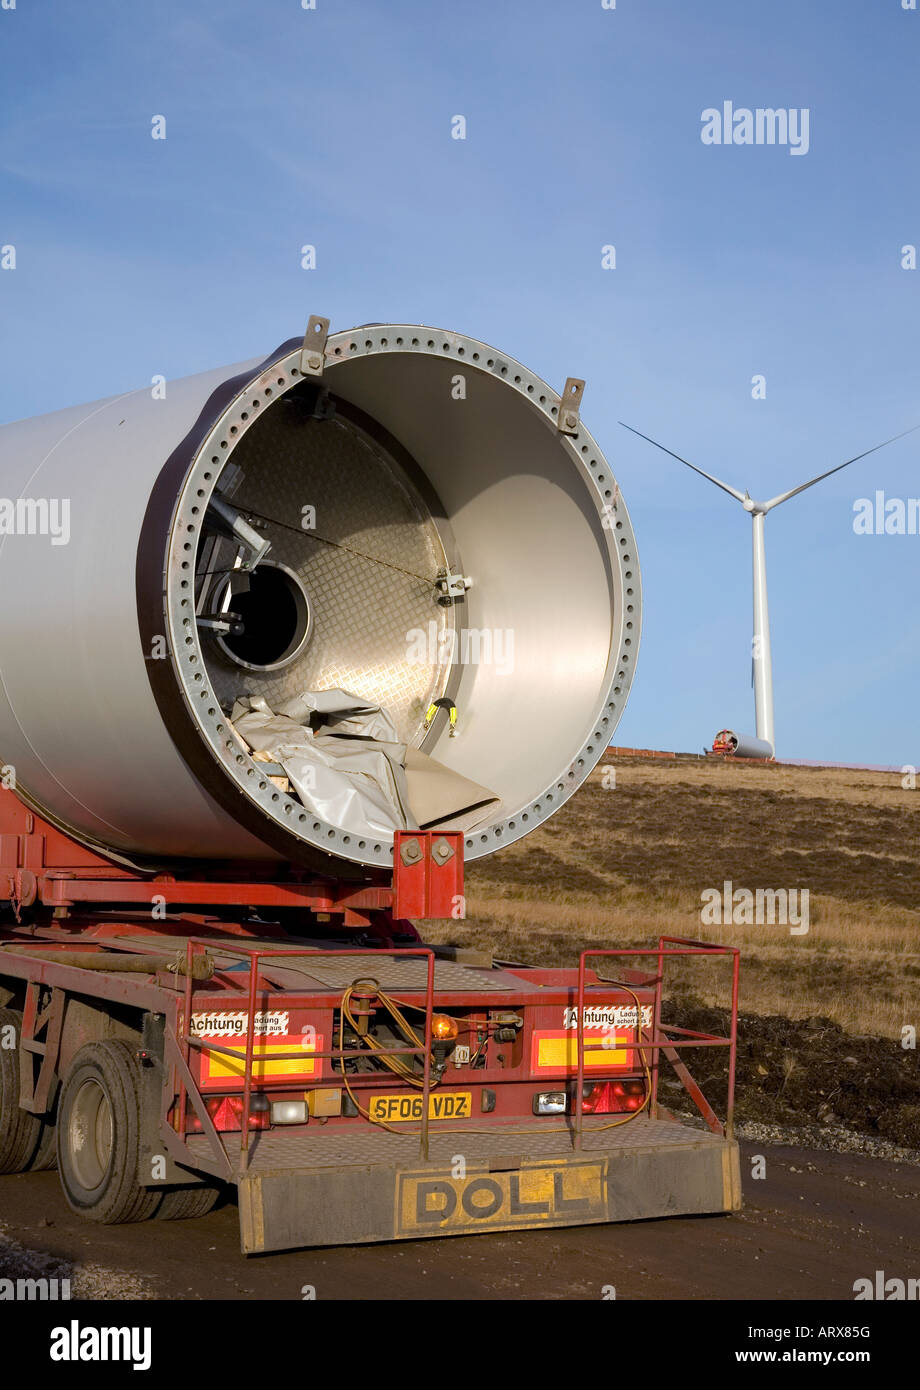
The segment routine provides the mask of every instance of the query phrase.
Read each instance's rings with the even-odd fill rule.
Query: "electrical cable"
[[[361,1034],[351,1007],[352,998],[358,984],[368,984],[367,980],[357,979],[343,992],[339,1021],[339,1050],[344,1052],[344,1027],[346,1019],[355,1032],[368,1046],[368,1055],[377,1059],[407,1083],[418,1089],[424,1089],[424,1080],[399,1058],[391,1056],[385,1047],[369,1034]],[[372,993],[392,1017],[404,1040],[424,1051],[424,1043],[403,1014],[400,1003],[376,987]],[[599,1133],[631,1122],[648,1109],[651,1099],[651,1073],[641,1042],[637,1041],[636,1050],[642,1065],[645,1081],[645,1094],[641,1106],[618,1120],[602,1125],[591,1126],[587,1133]],[[457,1127],[443,1132],[452,1134],[519,1135],[571,1132],[571,1125],[539,1126],[523,1129],[514,1129],[496,1125],[488,1129]],[[370,1114],[358,1101],[348,1081],[344,1057],[339,1057],[339,1065],[344,1087],[350,1099],[363,1118],[389,1132],[419,1139],[423,1132],[396,1128],[385,1121]],[[641,1040],[641,1006],[634,990],[624,982],[610,981],[630,995],[635,1004],[637,1037]],[[426,1008],[402,1001],[402,1008],[425,1013]],[[428,1086],[439,1085],[439,1077]]]

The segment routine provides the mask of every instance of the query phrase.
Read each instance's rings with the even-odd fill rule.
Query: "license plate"
[[[403,1094],[374,1095],[370,1101],[368,1108],[371,1119],[391,1123],[419,1121],[423,1114],[423,1099],[421,1095]],[[429,1120],[446,1120],[469,1119],[472,1113],[471,1108],[472,1093],[468,1091],[436,1092],[429,1094]]]

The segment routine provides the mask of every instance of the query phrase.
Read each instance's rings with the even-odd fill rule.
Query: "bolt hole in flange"
[[[218,635],[219,646],[239,666],[252,671],[272,671],[281,669],[297,659],[308,643],[313,625],[312,611],[307,594],[298,576],[287,567],[276,562],[265,561],[250,573],[248,587],[236,590],[231,596],[225,612],[237,618],[242,631]],[[218,608],[223,610],[227,584],[231,582],[228,576],[219,601]]]

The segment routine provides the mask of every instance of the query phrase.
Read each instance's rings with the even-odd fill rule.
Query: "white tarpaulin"
[[[387,712],[342,689],[303,693],[272,710],[262,696],[238,698],[231,713],[231,726],[247,750],[280,765],[304,806],[325,822],[353,835],[389,839],[397,829],[435,828],[467,831],[497,809],[499,801],[495,794],[400,742]]]

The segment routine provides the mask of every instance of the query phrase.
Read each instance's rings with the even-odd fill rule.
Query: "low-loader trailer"
[[[663,937],[650,949],[582,951],[576,969],[547,969],[490,961],[479,952],[425,946],[401,911],[427,898],[434,912],[445,912],[461,886],[457,838],[430,832],[399,833],[396,888],[349,890],[303,879],[199,882],[167,876],[136,879],[86,855],[6,792],[0,794],[0,884],[23,918],[0,932],[0,1173],[57,1165],[67,1202],[84,1217],[108,1223],[204,1215],[228,1188],[236,1188],[243,1252],[730,1211],[740,1204],[739,1160],[730,1125],[737,1021],[737,950]],[[730,1027],[724,1038],[690,1031],[661,1020],[667,966],[701,955],[728,956],[732,980]],[[728,1115],[722,1123],[690,1076],[686,1050],[722,1046],[730,1073]],[[658,1099],[661,1076],[677,1077],[699,1123],[679,1122]],[[435,856],[439,844],[454,851],[444,866]],[[152,899],[167,909],[151,921]]]
[[[416,924],[465,919],[464,864],[514,845],[526,877],[525,836],[546,822],[595,769],[626,705],[638,649],[641,589],[631,521],[609,465],[580,418],[583,381],[570,376],[559,393],[519,362],[466,335],[409,324],[372,324],[335,334],[315,315],[305,334],[261,359],[0,427],[0,1174],[56,1166],[68,1204],[91,1221],[194,1217],[235,1193],[244,1252],[735,1210],[740,1166],[732,1126],[739,958],[732,949],[664,936],[641,949],[575,950],[569,969],[539,969],[459,946],[425,945]],[[670,972],[705,954],[731,968],[731,1002],[722,1036],[681,1029],[667,1009]],[[689,1052],[720,1047],[728,1073],[727,1110],[720,1120],[691,1076]]]

